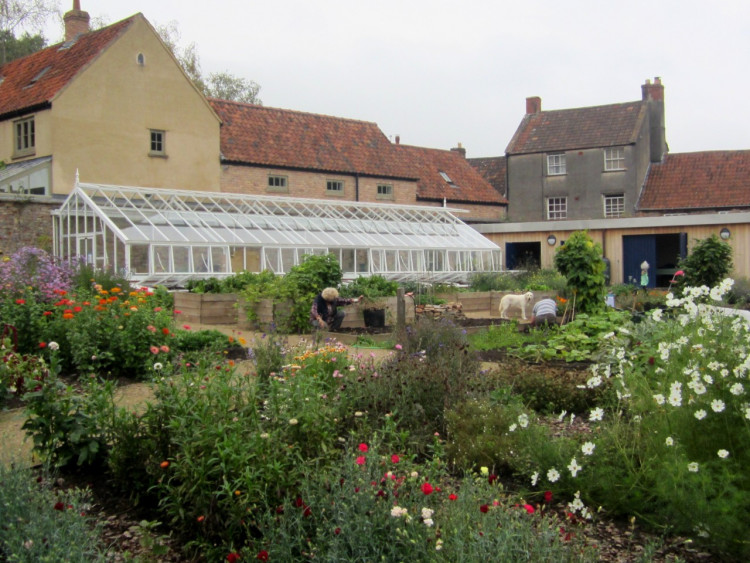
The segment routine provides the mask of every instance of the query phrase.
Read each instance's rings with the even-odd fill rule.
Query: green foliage
[[[254,362],[257,376],[264,382],[273,374],[281,373],[283,367],[287,362],[287,356],[290,351],[288,347],[287,342],[276,333],[272,332],[263,334],[260,339],[256,338],[252,344],[250,350],[250,354]]]
[[[93,518],[87,513],[91,495],[76,488],[63,491],[53,491],[51,486],[53,479],[46,475],[38,476],[28,469],[0,465],[0,517],[3,523],[0,527],[0,553],[4,561],[65,561],[75,563],[83,563],[105,561],[104,547],[100,544],[99,535],[100,531]]]
[[[32,35],[25,31],[18,39],[10,30],[2,29],[0,32],[0,65],[26,56],[36,52],[44,48],[47,42],[41,34],[36,35]]]
[[[72,284],[71,291],[82,296],[88,293],[95,294],[102,290],[107,291],[117,288],[126,293],[130,293],[131,289],[130,283],[128,279],[113,272],[108,270],[100,270],[87,263],[82,262],[75,266]]]
[[[676,280],[678,288],[703,286],[712,287],[717,286],[719,282],[729,275],[733,266],[733,251],[730,244],[722,240],[714,233],[710,237],[697,241],[686,258],[680,260],[678,267],[684,271],[685,275]]]
[[[12,338],[4,338],[0,343],[0,407],[6,400],[16,397],[22,397],[27,389],[33,389],[47,377],[48,370],[44,360],[37,355],[27,354],[20,354],[14,351],[14,346]]]
[[[377,421],[383,416],[392,414],[402,429],[408,431],[413,444],[423,444],[436,432],[445,434],[445,411],[455,402],[468,393],[473,385],[478,366],[475,354],[469,350],[469,346],[463,331],[447,321],[435,321],[423,319],[414,327],[408,327],[403,343],[396,345],[402,349],[393,357],[383,361],[379,367],[360,365],[357,384],[350,384],[347,395],[351,403],[350,410],[366,412]]]
[[[578,231],[571,234],[565,244],[556,251],[554,262],[556,268],[567,280],[567,288],[572,299],[576,312],[587,313],[595,313],[604,308],[605,280],[605,265],[601,245],[593,242],[586,231]]]
[[[471,275],[470,282],[471,291],[515,291],[519,292],[532,291],[562,291],[566,285],[566,280],[560,273],[553,269],[532,268],[524,271],[497,273],[479,272]]]
[[[37,383],[36,387],[24,395],[26,419],[22,427],[33,440],[33,449],[45,461],[55,467],[63,467],[74,464],[79,465],[89,465],[101,461],[108,441],[103,420],[113,417],[113,404],[114,382],[101,383],[93,377],[83,381],[83,388],[79,391],[61,381],[58,376],[59,370],[53,353],[51,367],[45,378]]]
[[[739,307],[747,307],[750,303],[750,279],[745,277],[741,277],[735,279],[732,287],[727,297],[729,303]]]
[[[398,282],[388,280],[382,276],[377,275],[366,277],[361,276],[349,283],[342,286],[340,292],[340,296],[348,298],[355,298],[361,295],[365,298],[365,303],[369,300],[376,300],[377,298],[395,296],[399,286]]]

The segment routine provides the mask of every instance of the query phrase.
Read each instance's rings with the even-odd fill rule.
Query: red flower
[[[267,551],[266,550],[262,550],[257,554],[257,559],[261,561],[268,561],[269,555]]]
[[[486,504],[484,504],[480,506],[480,512],[485,513],[487,513],[489,509],[489,506]]]
[[[190,330],[190,325],[186,324],[184,324],[183,327],[186,330]]]
[[[450,501],[454,501],[457,500],[458,496],[452,493],[448,497]]]
[[[339,527],[335,528],[334,533],[335,535],[339,535],[341,533],[341,529],[342,528]]]
[[[180,310],[174,310],[174,314],[180,314],[183,312]]]
[[[358,448],[360,451],[365,453],[368,452],[368,445],[365,443],[360,443],[358,447]]]
[[[169,332],[169,328],[166,328],[166,327],[162,329],[162,333],[165,335],[168,335],[170,331]]]
[[[304,517],[310,517],[312,513],[311,514],[311,510],[309,506],[305,505],[304,507],[303,514]]]
[[[421,487],[422,492],[426,495],[430,495],[434,490],[432,485],[429,483],[424,483]]]
[[[22,305],[25,304],[25,300],[23,299],[18,299],[14,302],[18,305]]]
[[[391,457],[392,464],[393,463],[398,463],[400,462],[400,458],[397,454],[393,454]]]
[[[366,461],[366,460],[365,456],[358,456],[356,459],[356,464],[360,465],[364,465]]]
[[[648,360],[649,365],[653,365],[655,363],[655,359],[652,355]]]
[[[65,510],[65,506],[63,502],[59,502],[59,500],[54,506],[54,510],[61,511]]]
[[[46,342],[40,342],[39,344],[39,348],[43,348],[42,349],[46,347],[47,346]]]
[[[80,306],[75,306],[73,310],[75,311],[73,312],[80,312],[82,311],[82,307]]]
[[[295,500],[294,503],[297,508],[301,507],[305,504],[304,503],[302,498],[298,496]]]
[[[526,513],[532,514],[535,512],[535,508],[532,506],[528,504],[526,504],[522,507],[528,512]]]
[[[52,312],[50,311],[45,311],[43,314],[43,316],[48,316],[52,315]]]
[[[550,503],[551,502],[553,498],[553,494],[552,492],[548,490],[549,491],[545,491],[544,496],[544,500],[546,503]]]
[[[495,480],[497,480],[498,476],[494,474],[490,474],[488,477],[488,482],[490,485],[494,483]]]
[[[232,552],[227,555],[226,560],[230,563],[235,563],[241,559],[241,557],[238,553],[234,552]]]
[[[202,515],[197,517],[197,521],[198,523],[202,523],[204,521],[205,517],[205,516]]]

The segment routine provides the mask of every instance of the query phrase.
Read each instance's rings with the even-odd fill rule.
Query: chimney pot
[[[541,98],[537,96],[532,97],[526,97],[526,114],[532,114],[541,112]]]
[[[396,135],[395,138],[395,144],[398,145],[400,144],[400,135]]]

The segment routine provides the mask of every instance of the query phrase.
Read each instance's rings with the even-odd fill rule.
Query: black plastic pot
[[[365,326],[369,328],[383,328],[385,325],[385,309],[363,309],[364,322]]]

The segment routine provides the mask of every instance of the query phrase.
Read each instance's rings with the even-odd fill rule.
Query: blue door
[[[641,270],[640,265],[644,260],[648,262],[650,266],[649,273],[649,282],[648,287],[655,287],[656,281],[657,258],[656,247],[656,239],[654,235],[632,235],[628,236],[623,236],[623,279],[625,283],[629,283],[640,286]]]

